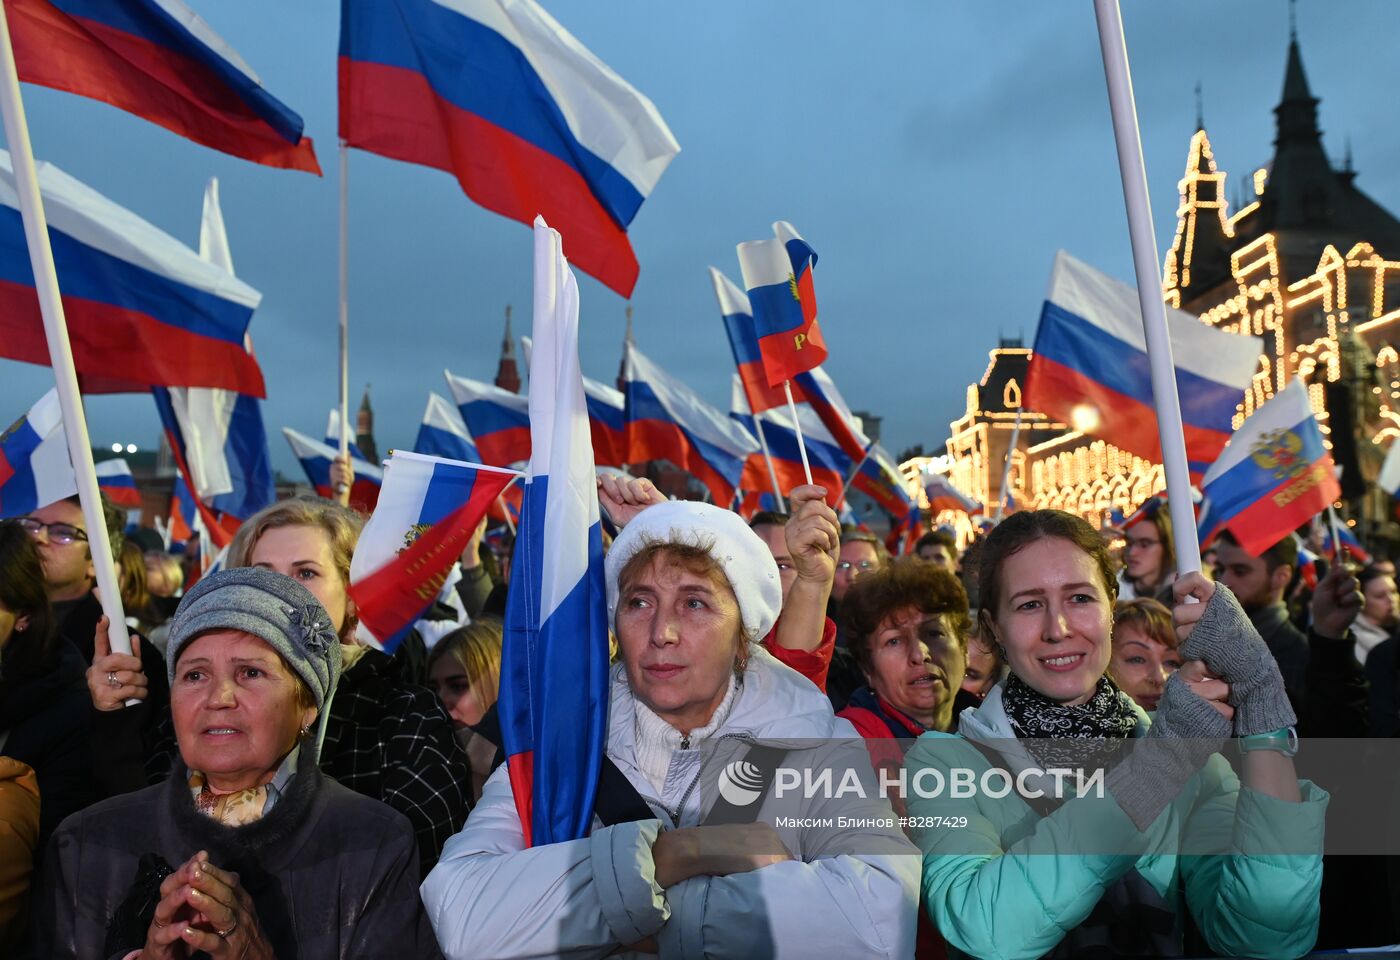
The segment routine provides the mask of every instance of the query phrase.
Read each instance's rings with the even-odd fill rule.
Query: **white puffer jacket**
[[[838,817],[872,820],[892,817],[888,802],[878,798],[868,754],[848,722],[834,717],[827,699],[807,680],[755,647],[729,714],[714,738],[785,742],[784,767],[835,766],[837,784],[846,767],[857,769],[868,799],[804,797],[802,791],[788,791],[780,799],[771,788],[758,807],[757,819],[777,826],[780,816],[832,826],[778,826],[779,837],[797,859],[730,876],[692,878],[663,891],[655,882],[651,846],[660,831],[700,825],[715,791],[700,784],[702,750],[675,750],[660,797],[636,765],[634,748],[635,702],[621,665],[615,665],[611,677],[608,754],[657,815],[657,819],[604,827],[596,818],[589,838],[526,849],[505,766],[495,771],[463,830],[448,841],[421,890],[435,932],[447,958],[606,957],[624,946],[654,937],[661,957],[791,957],[834,956],[907,958],[913,955],[921,860],[900,829],[838,827]]]

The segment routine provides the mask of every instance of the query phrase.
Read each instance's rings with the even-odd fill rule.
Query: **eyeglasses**
[[[1160,545],[1162,541],[1158,539],[1139,538],[1135,539],[1129,538],[1126,542],[1126,546],[1131,549],[1145,550],[1155,546]]]
[[[88,538],[84,530],[65,523],[54,523],[46,524],[31,517],[20,517],[16,522],[33,537],[46,530],[48,539],[51,543],[60,544],[70,544],[77,541],[87,541]]]
[[[878,569],[878,564],[876,561],[865,560],[854,563],[849,561],[839,561],[836,565],[837,571],[848,571],[854,568],[862,573],[867,573]]]

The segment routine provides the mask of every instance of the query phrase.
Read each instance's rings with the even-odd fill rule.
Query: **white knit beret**
[[[705,548],[717,562],[735,595],[746,637],[759,642],[771,631],[781,611],[783,596],[778,567],[767,545],[737,513],[698,501],[669,501],[645,509],[629,522],[612,544],[605,561],[609,623],[614,624],[619,595],[619,575],[630,559],[642,548],[655,543],[672,543]]]

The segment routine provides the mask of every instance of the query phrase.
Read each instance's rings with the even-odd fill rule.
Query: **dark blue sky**
[[[717,405],[727,406],[732,364],[705,269],[713,263],[738,280],[734,244],[766,235],[773,219],[790,219],[821,254],[817,285],[832,374],[852,406],[883,415],[886,447],[940,447],[999,333],[1032,338],[1054,251],[1061,247],[1123,280],[1134,278],[1090,0],[903,1],[874,5],[828,0],[707,0],[706,4],[635,0],[545,0],[545,6],[599,56],[655,101],[683,148],[630,230],[642,269],[633,302],[638,346]],[[267,87],[304,117],[328,177],[267,169],[210,151],[101,104],[31,86],[24,89],[36,153],[195,247],[204,181],[218,175],[237,273],[265,295],[251,327],[270,390],[265,409],[275,464],[297,473],[279,428],[318,434],[336,397],[337,214],[335,68],[339,6],[331,0],[192,0],[193,7],[257,69]],[[474,206],[444,173],[351,152],[351,402],[371,382],[380,448],[412,443],[429,388],[443,393],[441,368],[484,380],[494,375],[505,303],[515,304],[516,333],[528,333],[531,275],[529,230]],[[1204,87],[1204,117],[1229,189],[1269,159],[1289,33],[1284,0],[1124,1],[1124,11],[1161,253],[1174,229],[1177,189],[1195,119],[1194,85]],[[1400,5],[1390,0],[1303,0],[1298,11],[1300,45],[1330,154],[1339,160],[1350,137],[1360,189],[1400,212],[1400,133],[1392,99],[1400,84]],[[625,302],[582,276],[582,361],[587,374],[611,383],[618,365]],[[157,442],[158,422],[149,397],[92,398],[89,405],[93,444]],[[9,422],[52,384],[49,370],[0,360],[0,421]]]

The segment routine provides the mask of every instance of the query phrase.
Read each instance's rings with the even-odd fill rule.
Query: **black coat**
[[[46,858],[37,913],[38,957],[80,960],[119,957],[142,946],[156,900],[142,894],[158,888],[160,875],[148,869],[163,864],[175,870],[200,850],[206,850],[213,865],[236,872],[254,903],[258,922],[275,956],[284,960],[377,960],[442,957],[418,894],[419,869],[413,831],[405,818],[385,805],[355,793],[324,777],[314,763],[302,763],[283,796],[261,820],[243,827],[229,828],[196,811],[182,764],[165,783],[104,801],[67,820],[54,836]]]
[[[1311,629],[1306,635],[1289,620],[1286,606],[1280,602],[1249,613],[1251,621],[1278,663],[1289,699],[1298,717],[1298,734],[1305,738],[1328,737],[1366,737],[1368,725],[1368,694],[1365,674],[1354,654],[1354,640],[1349,633],[1339,640],[1322,637]]]
[[[6,677],[0,685],[0,731],[6,731],[3,753],[35,769],[41,800],[39,850],[64,819],[97,799],[92,776],[91,707],[85,679],[85,664],[72,645],[59,636],[47,658],[23,677],[12,669],[2,670]]]

